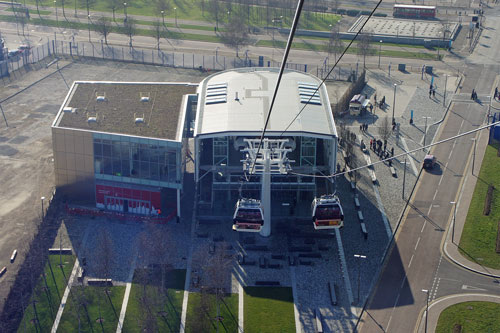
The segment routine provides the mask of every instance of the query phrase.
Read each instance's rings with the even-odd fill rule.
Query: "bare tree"
[[[363,65],[365,69],[366,67],[366,56],[374,53],[374,50],[372,44],[372,35],[368,33],[361,33],[358,38],[357,51],[358,55],[362,55],[363,57]]]
[[[106,19],[107,18],[101,16],[101,17],[98,18],[95,24],[95,28],[98,33],[102,36],[104,37],[106,46],[108,44],[107,39],[107,37],[111,31],[111,25],[110,21]]]
[[[135,35],[136,31],[136,21],[132,18],[129,17],[124,23],[124,30],[125,34],[129,37],[129,45],[132,49],[133,45],[133,42],[132,37]]]
[[[101,278],[108,279],[110,278],[115,263],[113,255],[114,252],[112,239],[107,230],[103,228],[101,228],[98,233],[98,236],[96,242],[96,246],[94,249],[93,258],[95,262],[95,268],[97,273]],[[100,321],[101,328],[103,328],[102,319],[102,309],[101,304],[103,300],[103,295],[99,294],[98,297],[99,323]],[[109,292],[107,288],[107,283],[103,283],[104,289],[104,293],[109,299]]]
[[[384,117],[381,122],[379,128],[378,126],[378,131],[380,136],[383,140],[387,140],[390,138],[392,130],[391,127],[391,122],[390,122],[388,117]]]
[[[248,26],[239,17],[233,16],[225,27],[225,31],[221,33],[222,41],[227,46],[236,50],[236,56],[239,57],[239,49],[243,46],[250,44],[250,39],[248,33]]]
[[[340,0],[333,0],[331,1],[332,11],[336,13],[337,13],[339,6]]]
[[[115,17],[115,13],[118,8],[120,8],[120,6],[122,3],[121,1],[117,0],[107,0],[106,3],[106,7],[112,10],[113,21],[116,21]]]
[[[166,38],[167,34],[164,27],[160,21],[158,20],[157,19],[154,23],[154,35],[157,41],[157,48],[159,52],[160,50],[160,42],[161,38]]]
[[[342,42],[339,31],[337,26],[336,28],[332,29],[327,47],[329,55],[334,54],[335,63],[337,60],[337,54],[342,52],[344,48],[343,42]]]
[[[155,0],[155,6],[159,14],[160,12],[160,15],[163,10],[163,14],[162,17],[164,17],[164,14],[168,12],[167,11],[171,9],[171,5],[169,0]]]
[[[219,0],[209,0],[208,6],[208,10],[210,15],[216,22],[216,29],[220,28],[219,27],[218,25],[219,21]]]

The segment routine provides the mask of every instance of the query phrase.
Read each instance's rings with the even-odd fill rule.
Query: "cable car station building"
[[[246,139],[259,139],[269,111],[278,75],[278,69],[268,68],[243,68],[216,73],[203,80],[198,88],[198,102],[194,127],[195,149],[195,179],[198,183],[200,215],[229,215],[238,199],[240,187],[243,197],[260,199],[261,195],[260,175],[244,175],[242,162],[247,156],[242,150],[247,147]],[[292,150],[286,155],[291,161],[292,174],[271,174],[271,199],[273,203],[273,215],[285,214],[299,201],[311,202],[314,196],[329,193],[327,181],[304,175],[311,174],[331,174],[335,172],[337,147],[337,133],[326,88],[323,84],[315,94],[316,88],[322,83],[319,79],[306,73],[287,70],[283,75],[267,129],[266,139],[288,139],[286,146]],[[308,215],[310,210],[302,212],[295,211],[295,214]]]
[[[180,195],[182,188],[183,173],[182,169],[187,127],[186,114],[193,112],[196,104],[196,94],[197,84],[112,82],[81,82],[74,82],[52,125],[52,131],[56,187],[73,201],[89,204],[94,204],[97,208],[120,212],[147,215],[167,214],[177,207],[177,213],[180,217]]]

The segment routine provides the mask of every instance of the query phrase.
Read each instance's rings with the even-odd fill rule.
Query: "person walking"
[[[434,98],[435,98],[436,90],[434,89],[433,88],[432,93]]]

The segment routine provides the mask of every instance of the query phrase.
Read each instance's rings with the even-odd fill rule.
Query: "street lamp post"
[[[357,292],[357,301],[359,305],[360,299],[360,267],[361,259],[365,259],[368,258],[364,255],[356,254],[353,255],[355,256],[353,257],[358,258],[358,275]]]
[[[395,123],[395,111],[396,95],[396,90],[397,84],[394,84],[394,95],[393,104],[392,121],[392,125],[396,124]]]
[[[406,158],[406,153],[404,156],[404,162],[402,162],[400,163],[404,164],[404,169],[403,180],[402,195],[402,199],[405,200],[405,194],[404,196],[405,190],[405,186],[406,170],[407,163]]]
[[[89,42],[91,41],[90,28],[90,15],[88,15],[88,34]]]
[[[378,68],[380,68],[381,56],[381,48],[383,41],[381,40],[380,39],[379,50]]]
[[[54,4],[56,12],[56,24],[58,27],[58,13],[57,2],[56,0],[52,1],[54,2]]]
[[[422,289],[422,293],[423,291],[426,295],[426,306],[425,323],[425,333],[427,333],[427,329],[428,315],[428,304],[429,294],[429,290],[425,289]]]
[[[470,140],[474,141],[473,157],[472,164],[472,175],[474,175],[474,165],[475,161],[476,145],[476,138],[473,138]]]
[[[161,10],[162,19],[162,23],[164,27],[165,26],[164,15],[164,10]]]
[[[427,119],[431,117],[423,117],[425,120],[424,135],[424,139],[423,146],[425,147],[426,145],[426,140],[427,124]],[[425,148],[424,149],[425,152]]]
[[[127,3],[125,2],[123,3],[124,9],[125,20],[126,22],[128,18],[127,13]]]
[[[42,195],[41,200],[42,216],[42,221],[44,217],[44,203],[45,197],[43,196]]]
[[[177,28],[177,16],[176,9],[178,8],[174,7],[175,21],[175,25]]]
[[[229,24],[230,18],[230,11],[227,11],[227,20]]]
[[[445,75],[445,83],[443,92],[444,96],[443,101],[443,106],[445,106],[446,100],[446,91],[447,83],[448,75]]]
[[[452,243],[454,244],[455,225],[456,217],[456,202],[452,201],[454,202],[451,202],[449,203],[454,205],[453,221],[452,224]]]

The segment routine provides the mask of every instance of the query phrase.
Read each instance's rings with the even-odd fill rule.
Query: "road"
[[[81,42],[90,40],[88,30],[65,29],[61,28],[44,26],[28,26],[25,36],[19,33],[15,23],[0,22],[1,32],[7,43],[7,47],[15,49],[21,44],[39,45],[45,43],[49,40],[60,40]],[[165,52],[179,52],[212,55],[216,54],[233,57],[236,55],[235,51],[221,43],[217,43],[185,40],[163,39],[159,42],[161,50]],[[289,63],[305,64],[317,66],[321,66],[329,55],[325,52],[292,49],[288,59]],[[248,56],[254,59],[260,56],[264,56],[266,60],[281,62],[284,50],[279,48],[254,46],[250,45],[240,50],[240,56],[248,49]],[[381,67],[386,68],[391,62],[394,70],[396,63],[405,63],[408,68],[412,66],[416,68],[422,67],[422,61],[417,59],[381,57]],[[426,64],[435,68],[442,68],[453,71],[457,71],[461,59],[455,57],[451,57],[444,62],[438,61],[426,61]],[[143,36],[133,36],[133,46],[139,48],[146,48],[157,49],[156,38]],[[108,44],[129,47],[129,38],[125,35],[113,33],[108,36]],[[362,57],[352,54],[346,54],[338,65],[342,66],[348,64],[362,63]],[[378,55],[366,58],[367,65],[378,66]],[[90,35],[93,42],[100,42],[103,38],[91,30]],[[330,60],[330,65],[334,64]]]
[[[429,172],[424,171],[396,237],[394,246],[387,259],[377,285],[362,317],[359,329],[362,332],[410,332],[414,330],[420,313],[425,306],[427,294],[421,290],[429,290],[429,301],[442,296],[470,292],[500,295],[500,287],[495,279],[482,276],[462,269],[448,261],[441,252],[441,244],[453,212],[452,201],[458,201],[459,194],[473,147],[472,135],[468,135],[436,146],[430,151],[440,160],[439,167]],[[474,87],[481,97],[483,103],[467,102],[453,104],[436,139],[438,141],[474,129],[485,123],[488,105],[488,95],[492,94],[493,85],[500,67],[495,59],[500,49],[498,42],[484,37],[500,28],[498,10],[494,10],[488,18],[488,26],[481,38],[478,48],[465,62],[465,78],[461,89],[462,93],[470,93]]]

